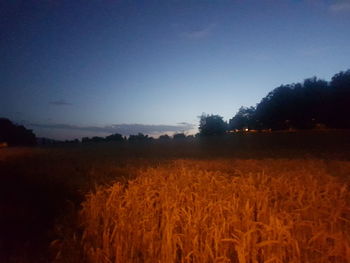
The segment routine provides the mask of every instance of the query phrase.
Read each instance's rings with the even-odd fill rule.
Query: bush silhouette
[[[32,130],[26,129],[24,126],[20,125],[13,124],[9,119],[4,118],[0,118],[0,142],[5,142],[10,146],[32,146],[37,144],[36,137]]]
[[[180,139],[186,139],[186,135],[183,133],[177,133],[173,135],[173,139],[177,140]]]

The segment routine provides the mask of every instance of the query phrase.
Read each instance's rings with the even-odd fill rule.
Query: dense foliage
[[[17,125],[13,123],[8,119],[4,118],[0,118],[0,142],[5,142],[10,146],[27,146],[36,145],[36,137],[32,130],[27,129],[23,126],[21,125]]]
[[[229,129],[242,129],[246,128],[253,129],[266,129],[279,130],[295,128],[296,129],[307,129],[319,127],[336,128],[350,128],[350,70],[334,75],[330,82],[318,79],[315,77],[307,79],[302,83],[298,83],[286,85],[282,85],[273,90],[254,107],[247,108],[241,107],[238,112],[229,122]]]
[[[203,114],[200,117],[199,135],[204,136],[221,135],[225,133],[227,129],[227,123],[222,119],[224,118],[218,115],[209,115]]]

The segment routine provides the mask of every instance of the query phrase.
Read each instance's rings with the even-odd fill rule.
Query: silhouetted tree
[[[150,140],[150,136],[149,138],[148,135],[145,135],[141,133],[136,134],[138,135],[130,135],[128,139],[128,141],[133,142],[137,142],[144,141],[142,142]]]
[[[350,70],[346,70],[348,71],[338,73],[332,77],[330,84],[332,95],[332,104],[330,108],[330,113],[331,117],[329,118],[331,126],[338,128],[350,128]]]
[[[20,125],[13,124],[9,119],[4,118],[0,118],[0,142],[6,142],[10,146],[32,146],[37,144],[36,137],[32,130],[26,129],[24,126]]]
[[[289,122],[292,114],[296,107],[293,100],[292,93],[292,87],[289,85],[282,85],[271,92],[257,105],[255,117],[257,122],[261,125],[262,128],[270,128],[278,130],[289,128]]]
[[[330,85],[331,87],[339,92],[344,92],[344,94],[349,94],[350,90],[350,69],[344,72],[342,71],[336,74],[332,77]]]
[[[236,129],[241,130],[245,128],[254,129],[256,128],[257,124],[256,125],[255,112],[255,108],[253,107],[245,107],[241,106],[237,114],[231,119],[229,121],[229,129],[231,130]]]
[[[183,133],[177,133],[173,135],[173,139],[177,140],[180,139],[186,139],[186,135]]]
[[[231,119],[229,125],[230,129],[241,129],[245,127],[257,129],[267,129],[280,130],[292,128],[303,129],[308,129],[322,126],[332,128],[350,128],[350,70],[333,75],[330,83],[315,77],[307,79],[302,83],[298,83],[286,85],[281,85],[273,90],[257,104],[256,108],[247,108],[241,107],[237,114]]]
[[[257,104],[255,115],[255,120],[258,128],[270,128],[276,130],[281,130],[290,128],[307,129],[312,128],[319,122],[326,123],[328,118],[327,115],[329,111],[329,106],[330,96],[328,82],[315,78],[306,79],[303,84],[299,83],[287,85],[282,85],[271,92]]]
[[[64,143],[69,144],[76,144],[80,143],[79,139],[73,139],[71,140],[65,140]]]
[[[165,135],[158,136],[160,137],[157,139],[161,140],[165,140],[163,141],[168,140],[170,140],[171,139],[169,135],[165,134]]]
[[[224,118],[218,115],[207,115],[203,113],[200,117],[199,133],[202,136],[221,135],[225,133],[227,129],[227,123],[222,119]]]
[[[117,134],[113,134],[106,137],[105,140],[106,141],[110,142],[111,141],[120,141],[118,142],[124,141],[124,137],[120,134],[116,133]]]
[[[92,140],[88,137],[83,137],[81,141],[83,142],[81,143],[88,143]]]
[[[42,138],[37,138],[37,144],[42,145],[55,145],[63,143],[62,141],[48,138],[46,138],[40,137]]]
[[[105,140],[105,138],[96,136],[95,136],[91,138],[87,137],[83,137],[82,139],[82,143],[95,143],[104,142]]]
[[[104,142],[105,140],[103,137],[95,136],[91,138],[91,142]]]

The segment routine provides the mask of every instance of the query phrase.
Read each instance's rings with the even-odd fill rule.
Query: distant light
[[[246,131],[246,132],[250,130],[247,128],[245,128],[244,131]]]

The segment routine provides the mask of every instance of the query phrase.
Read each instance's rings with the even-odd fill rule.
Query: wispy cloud
[[[154,135],[165,133],[188,132],[186,131],[192,130],[196,126],[193,124],[183,122],[176,125],[156,125],[134,124],[116,124],[104,126],[80,126],[65,124],[43,124],[33,123],[29,124],[32,128],[43,129],[51,129],[58,130],[56,129],[65,130],[72,130],[82,132],[83,137],[85,132],[92,133],[96,133],[96,135],[103,134],[110,134],[119,133],[125,136],[132,134],[143,133],[143,134]]]
[[[350,0],[339,0],[329,6],[330,11],[337,13],[350,12]]]
[[[50,101],[49,103],[50,105],[61,106],[70,106],[73,104],[62,99],[59,100]]]
[[[207,37],[211,35],[216,26],[216,24],[212,23],[205,27],[199,29],[186,31],[182,32],[182,34],[181,35],[187,38],[192,39],[202,39]]]

